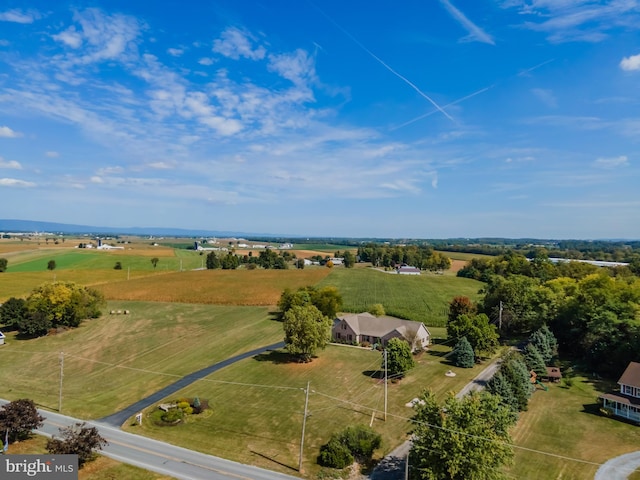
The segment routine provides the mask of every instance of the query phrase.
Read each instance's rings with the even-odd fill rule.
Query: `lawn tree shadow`
[[[362,372],[364,376],[375,379],[380,380],[384,379],[384,372],[381,370],[366,370]]]
[[[313,356],[308,360],[305,361],[301,356],[292,354],[284,349],[279,350],[274,350],[265,352],[257,355],[253,357],[254,360],[262,362],[271,362],[275,364],[298,363],[309,363],[313,361],[313,359],[318,358],[317,356]]]
[[[275,350],[271,351],[268,351],[254,356],[253,359],[260,362],[270,362],[275,364],[279,364],[292,363],[297,361],[295,357],[285,350]]]
[[[269,311],[268,314],[269,318],[271,321],[275,321],[281,323],[283,322],[283,312],[279,311],[280,310],[276,310],[274,311]]]

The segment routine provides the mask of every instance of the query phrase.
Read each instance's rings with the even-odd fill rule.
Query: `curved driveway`
[[[284,342],[280,342],[243,353],[204,368],[190,374],[154,393],[115,413],[97,420],[99,422],[116,427],[119,427],[131,417],[154,404],[212,373],[217,371],[238,361],[257,355],[266,351],[278,349],[284,347]]]
[[[636,470],[640,467],[640,451],[634,452],[619,456],[612,459],[603,464],[598,470],[595,475],[595,480],[622,480],[626,479]]]

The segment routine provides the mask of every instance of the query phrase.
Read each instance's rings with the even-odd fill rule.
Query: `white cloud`
[[[49,158],[57,158],[59,157],[59,153],[55,151],[47,151],[46,153],[45,151],[45,156]]]
[[[253,43],[255,42],[255,38],[249,33],[233,27],[229,27],[221,34],[221,38],[215,40],[213,44],[213,51],[222,55],[236,60],[242,57],[254,60],[259,60],[264,58],[266,54],[266,49],[262,46],[253,47]]]
[[[183,49],[175,48],[168,48],[167,51],[167,53],[173,56],[177,57],[181,56],[184,52],[184,50]]]
[[[610,31],[617,28],[636,30],[640,17],[640,4],[635,0],[616,0],[601,2],[597,2],[589,0],[509,0],[502,3],[503,8],[517,8],[522,16],[527,19],[523,24],[525,28],[546,33],[550,42],[557,43],[576,41],[589,42],[593,43],[602,41],[607,38]]]
[[[544,104],[548,107],[553,108],[557,107],[557,100],[555,96],[551,90],[539,88],[535,88],[531,90],[534,95]]]
[[[0,138],[16,138],[22,136],[19,132],[17,132],[6,126],[0,126]]]
[[[104,182],[102,178],[98,176],[92,176],[90,179],[91,182],[97,184],[103,184]]]
[[[116,174],[120,174],[124,172],[123,168],[119,166],[116,166],[112,167],[105,167],[101,168],[96,172],[98,176],[102,177],[103,176]]]
[[[78,25],[72,26],[52,37],[75,49],[85,46],[75,54],[67,54],[65,61],[61,62],[61,66],[69,68],[79,64],[86,64],[111,60],[126,61],[137,57],[137,41],[143,27],[134,17],[120,14],[109,15],[96,8],[91,8],[75,12],[73,19]]]
[[[627,57],[624,57],[619,64],[621,69],[627,71],[633,71],[640,70],[640,54]]]
[[[14,160],[4,160],[1,156],[0,159],[0,168],[15,169],[22,169],[22,167],[20,163]]]
[[[291,53],[276,55],[270,55],[268,69],[289,80],[296,85],[301,86],[305,86],[309,80],[313,81],[316,77],[314,59],[305,51],[299,48],[295,52]]]
[[[207,66],[213,65],[214,61],[214,60],[208,57],[203,57],[205,58],[201,58],[198,62],[200,65]]]
[[[35,187],[36,185],[35,183],[11,178],[0,178],[0,186],[13,187],[17,187],[26,188]]]
[[[623,156],[604,158],[602,157],[595,160],[594,165],[599,168],[610,169],[621,167],[624,167],[629,165],[628,157],[624,155]]]
[[[9,41],[4,39],[0,39],[0,46],[9,46],[10,44],[10,42]]]
[[[82,35],[78,32],[76,30],[75,26],[70,26],[70,27],[58,34],[52,35],[53,39],[61,42],[70,47],[75,49],[79,48],[82,44]]]
[[[447,11],[463,28],[469,32],[469,34],[466,40],[475,41],[495,45],[493,38],[470,20],[457,8],[448,0],[440,0],[440,2]]]
[[[32,23],[36,20],[41,18],[41,15],[37,11],[31,10],[27,11],[23,11],[19,9],[13,9],[4,12],[0,12],[0,21],[4,21],[23,24],[28,24]]]
[[[161,170],[172,169],[173,167],[172,165],[166,162],[160,161],[156,162],[152,162],[147,164],[148,167]]]

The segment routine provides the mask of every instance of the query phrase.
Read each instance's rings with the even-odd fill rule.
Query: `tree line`
[[[401,246],[383,245],[374,243],[370,243],[358,247],[357,254],[359,261],[364,262],[369,262],[376,267],[391,267],[404,264],[412,266],[424,270],[436,271],[449,269],[452,263],[447,256],[435,251],[431,247],[422,245],[405,245]]]
[[[0,321],[7,330],[17,330],[21,334],[34,337],[45,335],[54,327],[73,328],[79,326],[83,319],[98,318],[102,315],[102,310],[106,304],[102,293],[92,288],[81,286],[72,282],[48,282],[34,289],[26,299],[14,297],[10,298],[0,306]]]

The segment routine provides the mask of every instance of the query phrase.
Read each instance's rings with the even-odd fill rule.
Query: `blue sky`
[[[117,227],[169,227],[317,236],[446,238],[487,236],[553,238],[640,238],[640,0],[409,0],[405,2],[373,1],[191,1],[7,1],[0,8],[0,217]]]

